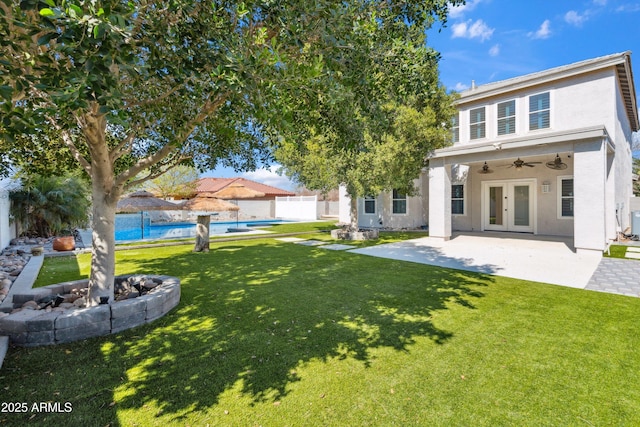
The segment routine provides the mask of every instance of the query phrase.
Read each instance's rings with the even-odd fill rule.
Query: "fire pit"
[[[170,276],[148,275],[116,276],[115,283],[115,302],[86,308],[85,296],[88,284],[88,279],[57,284],[39,288],[31,289],[29,293],[13,295],[14,311],[0,317],[0,335],[8,335],[13,344],[24,346],[52,345],[120,332],[160,318],[177,305],[180,300],[180,279]]]

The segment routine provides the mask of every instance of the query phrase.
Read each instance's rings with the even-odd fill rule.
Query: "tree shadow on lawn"
[[[481,288],[495,280],[490,276],[272,241],[216,244],[211,253],[192,253],[190,249],[161,251],[128,257],[126,252],[119,253],[119,264],[131,272],[175,275],[182,279],[182,300],[174,310],[155,322],[111,336],[69,345],[59,351],[69,354],[70,359],[56,367],[57,377],[65,378],[86,375],[86,379],[76,381],[85,391],[65,390],[65,381],[55,384],[57,396],[70,396],[75,409],[83,408],[101,419],[115,420],[118,413],[124,417],[146,416],[184,422],[191,412],[207,411],[218,402],[222,394],[232,389],[256,403],[277,401],[289,394],[291,384],[302,380],[296,372],[307,362],[352,358],[368,367],[372,362],[372,350],[383,347],[409,353],[416,339],[427,338],[438,344],[445,344],[454,334],[433,324],[433,314],[455,304],[474,310],[474,299],[482,297]],[[135,415],[124,415],[125,411],[135,411]],[[72,355],[82,353],[82,361]],[[95,371],[81,374],[92,366]],[[63,353],[54,360],[66,358]]]
[[[118,409],[139,408],[149,402],[155,402],[163,414],[179,414],[209,407],[218,402],[220,394],[242,381],[242,394],[248,394],[256,402],[282,399],[287,393],[287,385],[300,380],[294,371],[302,362],[352,357],[369,366],[371,349],[386,346],[406,353],[417,337],[427,337],[440,345],[451,338],[452,333],[434,326],[431,315],[436,311],[447,309],[447,304],[456,303],[472,309],[473,299],[484,295],[476,289],[494,280],[490,277],[432,267],[281,243],[256,243],[247,246],[221,245],[208,254],[186,253],[171,257],[137,262],[136,272],[177,275],[182,278],[182,296],[180,306],[163,318],[142,330],[130,331],[114,337],[104,346],[107,362],[134,366],[123,383],[115,386]]]

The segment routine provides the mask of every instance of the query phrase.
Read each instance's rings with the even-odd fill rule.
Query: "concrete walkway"
[[[575,253],[571,245],[572,239],[543,236],[538,236],[510,233],[465,233],[456,235],[449,241],[444,241],[427,237],[395,243],[380,245],[349,251],[355,253],[420,263],[539,282],[579,288],[585,288],[599,265],[601,258],[600,253]]]

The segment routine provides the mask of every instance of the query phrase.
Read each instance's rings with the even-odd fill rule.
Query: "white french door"
[[[534,208],[535,204],[535,180],[516,180],[518,181],[483,182],[483,229],[499,231],[534,232],[535,228]]]

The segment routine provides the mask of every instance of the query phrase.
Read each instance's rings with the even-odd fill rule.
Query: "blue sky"
[[[438,25],[427,33],[428,44],[441,53],[440,72],[441,81],[448,89],[461,90],[468,88],[473,80],[480,85],[604,55],[632,50],[632,66],[637,77],[640,71],[640,1],[628,0],[531,0],[527,1],[501,0],[468,0],[466,5],[451,9],[446,29]]]
[[[493,82],[605,55],[632,50],[632,66],[635,76],[640,76],[640,0],[529,0],[525,1],[505,0],[468,0],[465,6],[451,9],[446,28],[437,23],[427,34],[427,44],[441,53],[440,70],[440,79],[447,89],[460,91],[470,87],[472,80],[478,85]],[[204,176],[225,177],[241,176],[285,189],[293,189],[294,185],[275,173],[277,166],[248,173],[238,174],[227,168],[221,168],[208,172]]]

